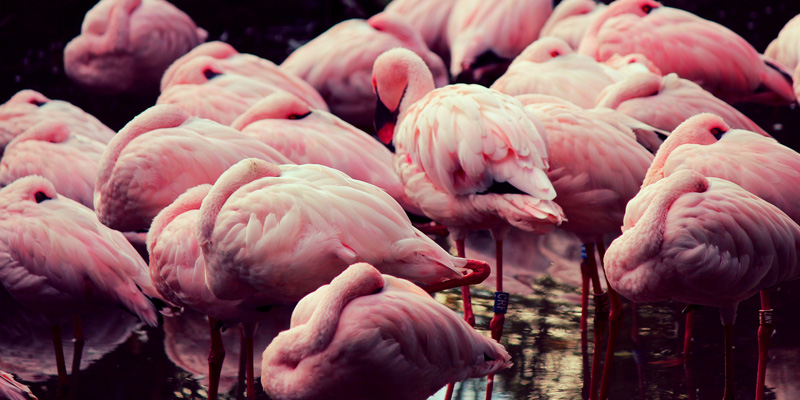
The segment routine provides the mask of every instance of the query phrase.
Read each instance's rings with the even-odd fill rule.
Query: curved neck
[[[660,146],[646,174],[641,188],[648,186],[664,178],[664,170],[665,164],[671,153],[678,147],[685,143],[682,139],[681,141],[682,134],[674,134],[674,130],[672,135],[668,136],[666,140]]]
[[[435,85],[432,73],[424,63],[410,63],[405,65],[403,71],[406,75],[407,79],[407,85],[405,89],[405,93],[402,95],[398,109],[399,110],[398,121],[402,120],[405,114],[411,105],[423,98],[427,94],[435,89]]]
[[[148,252],[152,253],[152,250],[155,246],[159,236],[166,226],[170,224],[174,219],[183,214],[190,211],[199,209],[203,200],[209,192],[211,185],[205,184],[190,189],[176,199],[173,203],[162,210],[158,214],[154,219],[149,230],[148,230],[146,243]]]
[[[218,215],[224,204],[233,193],[241,187],[259,178],[280,176],[281,169],[276,165],[259,159],[250,158],[241,161],[231,167],[219,177],[202,203],[200,210],[200,216],[198,220],[198,241],[204,253],[208,253],[212,235]]]
[[[620,82],[610,86],[599,95],[596,107],[604,107],[616,109],[624,102],[631,99],[652,96],[658,94],[661,88],[662,78],[656,74],[648,73],[638,73],[628,77]]]
[[[96,187],[96,191],[105,186],[111,175],[117,161],[124,148],[132,141],[144,133],[157,129],[170,128],[176,127],[181,125],[192,116],[175,106],[167,105],[161,105],[152,107],[142,113],[131,121],[118,132],[111,140],[108,144],[98,165],[98,171]]]
[[[303,359],[326,349],[332,341],[337,329],[341,315],[346,305],[351,301],[357,298],[375,293],[385,287],[385,281],[379,272],[371,265],[364,263],[359,263],[351,266],[331,282],[325,296],[320,299],[317,307],[308,321],[297,328],[295,340],[283,348],[283,361],[297,363]]]
[[[631,231],[632,236],[629,237],[628,243],[636,243],[636,253],[639,258],[647,258],[659,251],[663,240],[663,236],[665,228],[667,215],[671,206],[685,192],[676,190],[666,190],[656,195],[642,216],[636,223],[637,229]]]

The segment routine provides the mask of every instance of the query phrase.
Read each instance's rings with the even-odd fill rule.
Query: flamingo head
[[[303,119],[309,116],[313,111],[311,106],[307,103],[291,93],[279,90],[268,95],[256,103],[247,111],[236,119],[231,125],[234,128],[240,130],[253,123],[260,120],[270,119],[297,120]]]
[[[16,209],[23,206],[27,206],[32,203],[40,204],[49,200],[58,199],[58,194],[53,184],[44,177],[36,175],[31,175],[16,180],[0,190],[0,198],[4,207]]]
[[[451,73],[456,83],[476,83],[488,86],[506,71],[512,60],[501,54],[488,43],[483,35],[461,35],[457,43],[452,44]]]
[[[574,51],[567,42],[560,38],[554,37],[543,37],[528,45],[514,60],[512,64],[521,61],[528,61],[536,63],[541,63],[563,55],[574,53]]]
[[[653,0],[619,0],[610,4],[604,12],[605,18],[626,14],[633,14],[643,17],[663,6],[660,2]]]

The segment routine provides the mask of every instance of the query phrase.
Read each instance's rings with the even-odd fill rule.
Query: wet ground
[[[546,239],[519,239],[515,250],[507,250],[509,289],[519,294],[507,318],[504,343],[516,364],[497,376],[495,399],[579,399],[585,395],[592,345],[585,354],[581,351],[577,283],[578,243],[557,234]],[[207,326],[201,316],[187,314],[175,319],[166,319],[162,328],[144,328],[132,317],[119,311],[84,321],[88,338],[77,399],[132,399],[203,398],[205,394],[203,376],[208,347]],[[626,303],[610,393],[610,399],[720,399],[724,388],[722,330],[717,310],[709,308],[698,311],[693,354],[686,368],[663,366],[678,354],[683,341],[681,305],[669,303],[641,306],[638,311],[638,334],[633,337],[630,304]],[[64,44],[78,33],[83,14],[92,6],[93,0],[31,1],[5,1],[0,4],[0,102],[22,89],[34,88],[51,98],[71,101],[116,130],[155,101],[155,97],[93,96],[74,86],[64,77],[61,59]],[[292,50],[342,19],[368,16],[383,8],[380,0],[249,2],[175,0],[199,25],[209,31],[209,40],[225,40],[240,50],[280,62]],[[14,373],[42,399],[54,398],[56,383],[50,332],[46,322],[0,294],[0,369]],[[776,324],[767,376],[768,398],[800,399],[800,320],[792,307],[800,302],[800,282],[793,282],[772,290]],[[720,0],[674,0],[664,4],[683,8],[728,26],[751,42],[759,50],[763,50],[786,22],[800,11],[798,1],[727,2]],[[753,399],[757,353],[756,337],[758,300],[754,298],[741,304],[735,332],[736,398]],[[785,144],[800,149],[800,110],[796,107],[776,108],[745,104],[739,108]],[[234,399],[237,391],[238,337],[234,328],[225,333],[228,352],[222,388]],[[479,329],[487,331],[491,292],[485,288],[474,290]],[[456,386],[455,399],[483,399],[485,380],[472,380]],[[461,309],[454,292],[436,296],[455,311]],[[69,324],[63,327],[69,361],[71,351]],[[486,247],[486,236],[474,236],[475,247]],[[468,256],[490,256],[488,251],[472,249]],[[263,332],[261,350],[272,333]]]

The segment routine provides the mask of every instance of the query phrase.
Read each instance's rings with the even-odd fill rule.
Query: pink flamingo
[[[797,179],[800,168],[800,155],[791,149],[780,144],[773,139],[746,130],[732,130],[720,117],[710,114],[702,114],[689,119],[675,129],[659,150],[644,180],[643,190],[662,179],[685,169],[696,171],[706,176],[718,178],[733,182],[777,207],[796,222],[800,221],[800,206],[796,201],[800,193],[800,187],[794,183]],[[769,336],[772,331],[772,323],[763,321],[759,331],[760,352],[757,397],[762,396]],[[626,211],[624,226],[629,226],[643,214],[645,201],[637,203],[630,202]],[[688,356],[693,312],[687,314],[687,330],[684,345],[684,357]],[[761,294],[763,311],[770,312],[768,294],[765,289]],[[653,196],[654,191],[643,191],[638,196]],[[613,343],[610,338],[608,354],[613,355]]]
[[[291,307],[261,307],[270,303],[264,300],[264,296],[258,294],[234,300],[223,300],[215,297],[205,283],[206,263],[196,237],[195,232],[201,204],[211,188],[211,184],[204,184],[190,189],[165,208],[154,218],[148,234],[147,248],[150,255],[150,275],[159,294],[167,301],[177,306],[195,310],[207,316],[211,335],[211,350],[208,356],[209,398],[216,399],[218,392],[218,387],[225,355],[220,329],[222,325],[231,326],[242,324],[242,356],[247,356],[248,366],[252,369],[253,361],[252,348],[257,322],[268,319],[275,321],[264,326],[276,325],[288,329],[288,316],[291,312]]]
[[[320,109],[315,109],[298,98],[286,92],[276,92],[264,98],[233,122],[231,126],[251,136],[276,149],[296,164],[320,164],[342,171],[352,178],[370,183],[383,189],[398,202],[406,211],[422,216],[422,211],[409,199],[402,184],[393,167],[393,153],[368,134],[351,125],[332,114]]]
[[[591,22],[607,5],[595,2],[594,0],[563,0],[553,10],[552,14],[547,20],[541,30],[540,37],[544,37],[551,36],[560,38],[569,44],[572,49],[577,49],[584,34]]]
[[[10,142],[0,160],[0,185],[7,185],[19,178],[30,175],[40,175],[52,182],[58,193],[76,201],[93,210],[93,195],[97,174],[97,166],[105,149],[105,144],[70,132],[69,128],[65,123],[48,120],[36,124]]]
[[[450,48],[450,74],[457,82],[490,84],[505,71],[511,61],[526,47],[538,38],[541,29],[552,12],[552,0],[509,0],[503,1],[457,0],[447,24],[447,37]]]
[[[513,96],[528,94],[548,94],[565,99],[583,108],[593,108],[598,95],[608,86],[623,79],[629,74],[654,68],[642,57],[641,62],[625,63],[614,60],[618,64],[614,66],[599,62],[588,56],[574,52],[564,40],[554,37],[543,37],[530,45],[512,62],[507,71],[492,84],[491,88]]]
[[[722,179],[705,177],[693,170],[682,170],[646,188],[630,202],[628,209],[636,208],[643,211],[629,217],[627,212],[622,235],[610,245],[604,259],[609,283],[619,293],[635,302],[649,302],[673,299],[684,302],[718,307],[725,330],[725,357],[726,381],[724,399],[733,399],[732,325],[735,321],[737,304],[758,292],[799,275],[800,226],[778,208],[737,185]],[[760,385],[757,398],[762,398],[764,388]]]
[[[666,74],[674,72],[684,78],[694,81],[719,98],[731,102],[751,101],[783,105],[794,102],[791,78],[782,67],[764,58],[740,36],[723,26],[682,10],[663,6],[655,0],[615,0],[593,20],[580,45],[579,52],[603,61],[615,54],[641,53],[653,62]]]
[[[418,54],[433,71],[438,87],[448,83],[447,69],[439,57],[428,49],[419,33],[402,19],[394,15],[380,13],[365,21],[357,19],[341,22],[311,41],[294,51],[281,65],[281,69],[300,77],[308,82],[321,93],[328,104],[332,113],[362,130],[371,129],[371,118],[375,111],[375,96],[372,92],[369,79],[374,61],[384,51],[397,47],[407,48]]]
[[[31,309],[44,313],[51,320],[60,387],[67,381],[59,327],[64,316],[72,315],[75,326],[76,349],[73,355],[72,375],[74,380],[79,370],[84,338],[80,324],[80,314],[107,307],[122,306],[152,326],[157,325],[157,313],[154,306],[142,291],[152,297],[158,297],[147,273],[147,266],[122,234],[103,226],[91,210],[65,197],[59,196],[51,183],[38,175],[18,179],[0,191],[0,273],[0,281],[7,291],[20,303]]]
[[[259,81],[263,83],[291,93],[304,100],[315,108],[328,110],[327,105],[318,92],[302,79],[283,70],[270,61],[250,54],[240,54],[231,46],[223,42],[215,41],[202,44],[175,61],[165,72],[161,81],[161,93],[174,86],[188,84],[200,85],[210,81],[215,75],[230,74],[239,75]]]
[[[445,65],[449,64],[449,46],[447,42],[447,22],[457,0],[440,0],[436,1],[420,0],[391,0],[382,13],[397,16],[419,31],[429,49],[440,56]]]
[[[795,97],[800,99],[800,13],[789,21],[780,31],[777,38],[770,43],[764,53],[764,55],[775,60],[791,71],[794,70],[793,79]]]
[[[721,116],[728,123],[735,128],[748,130],[769,136],[766,132],[745,115],[727,103],[719,99],[692,81],[681,78],[676,74],[672,73],[662,77],[655,74],[643,72],[630,75],[618,82],[607,86],[597,97],[595,106],[614,109],[652,126],[667,131],[672,131],[685,120],[700,113],[707,112]]]
[[[57,100],[52,100],[33,90],[22,90],[14,95],[7,102],[0,106],[0,154],[12,139],[43,120],[56,120],[68,126],[71,132],[105,143],[109,142],[116,133],[94,117],[68,102]]]
[[[511,366],[510,357],[501,345],[479,334],[449,309],[433,300],[427,293],[408,281],[382,274],[374,267],[364,262],[350,266],[330,283],[303,298],[293,313],[291,329],[280,333],[263,352],[262,383],[269,396],[275,400],[332,398],[363,399],[426,399],[448,382],[487,375]]]
[[[167,1],[159,0],[102,0],[87,12],[81,28],[81,34],[68,43],[64,50],[64,60],[65,72],[73,81],[93,91],[112,94],[125,92],[146,93],[156,93],[162,74],[174,60],[205,40],[207,32],[195,25],[191,18]]]
[[[0,371],[0,398],[11,400],[37,400],[37,397],[33,395],[33,394],[28,387],[16,381],[12,375],[6,372]]]
[[[617,232],[622,223],[626,204],[637,194],[653,158],[652,154],[638,143],[633,132],[626,127],[614,126],[594,117],[592,113],[579,107],[548,96],[527,96],[524,105],[542,122],[549,146],[548,156],[550,167],[547,174],[556,191],[558,204],[563,209],[566,219],[559,228],[575,233],[587,249],[587,256],[581,266],[582,274],[582,314],[581,323],[582,341],[585,349],[589,283],[591,277],[595,298],[596,325],[594,331],[594,351],[590,392],[590,398],[594,398],[599,381],[601,340],[608,319],[616,320],[617,314],[609,317],[604,309],[605,304],[595,261],[595,246],[597,246],[602,260],[604,235]]]
[[[564,219],[563,211],[553,200],[556,194],[545,172],[548,168],[547,143],[541,124],[512,97],[478,85],[450,85],[434,90],[432,75],[418,56],[406,49],[393,49],[377,58],[373,71],[373,80],[379,101],[375,119],[376,130],[384,143],[393,142],[396,149],[395,168],[406,187],[406,192],[428,217],[452,229],[460,256],[464,257],[464,241],[468,230],[489,229],[497,242],[497,288],[495,314],[490,324],[493,338],[499,342],[501,336],[507,295],[502,289],[502,241],[511,226],[528,231],[544,233],[551,230]],[[474,327],[474,318],[469,301],[469,287],[462,287],[465,317]],[[490,376],[487,394],[491,393],[492,377]]]
[[[203,201],[197,223],[197,233],[206,263],[206,282],[212,293],[220,299],[237,300],[259,294],[261,304],[291,304],[328,282],[354,262],[367,261],[376,264],[385,272],[427,285],[426,290],[433,291],[483,281],[490,271],[483,262],[472,262],[451,256],[429,238],[414,228],[399,204],[381,189],[370,184],[352,179],[340,171],[319,165],[275,165],[259,159],[246,159],[234,165],[219,178]]]
[[[147,230],[156,214],[189,188],[205,183],[213,183],[228,167],[245,158],[256,157],[279,163],[292,163],[276,150],[229,127],[207,120],[194,117],[175,106],[167,105],[157,105],[145,111],[129,122],[109,144],[99,164],[94,196],[95,211],[102,222],[108,226],[121,231],[136,231]]]

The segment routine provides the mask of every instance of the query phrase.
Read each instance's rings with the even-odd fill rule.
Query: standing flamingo
[[[394,49],[383,54],[376,60],[373,72],[373,81],[379,101],[375,118],[378,135],[384,143],[393,142],[396,149],[395,168],[406,188],[406,192],[427,216],[453,230],[457,244],[459,256],[463,256],[463,244],[468,229],[489,229],[497,242],[497,303],[491,324],[492,336],[499,341],[502,331],[507,293],[502,292],[502,239],[512,225],[524,230],[544,233],[551,230],[564,219],[563,211],[553,200],[556,194],[545,172],[548,168],[546,139],[541,124],[512,97],[478,85],[451,85],[434,90],[432,75],[418,56],[404,49]],[[469,288],[462,288],[465,318],[474,326],[474,319],[469,302]],[[487,395],[491,394],[492,377]]]
[[[234,300],[222,300],[213,295],[205,283],[206,264],[195,234],[195,230],[201,204],[211,188],[211,184],[204,184],[190,189],[165,208],[154,218],[148,233],[147,248],[150,255],[150,275],[157,291],[165,300],[177,306],[195,310],[207,316],[211,335],[211,350],[208,356],[209,400],[217,397],[219,381],[225,353],[220,332],[221,327],[242,324],[243,348],[241,353],[253,364],[252,351],[247,354],[247,348],[251,347],[256,323],[266,319],[275,319],[279,327],[284,314],[291,313],[291,307],[281,306],[271,306],[260,293]]]
[[[393,153],[374,138],[332,114],[320,109],[315,109],[295,96],[285,92],[276,92],[262,99],[232,123],[232,127],[267,144],[278,151],[296,164],[320,164],[342,171],[352,178],[366,182],[382,188],[399,203],[408,212],[419,215],[423,214],[407,196],[403,186],[393,167]]]
[[[675,129],[659,150],[644,180],[643,189],[647,188],[662,179],[685,169],[694,170],[706,176],[724,179],[735,183],[777,207],[796,222],[800,224],[800,206],[796,201],[800,193],[800,185],[795,184],[800,178],[800,154],[770,138],[744,130],[732,130],[720,117],[710,114],[702,114],[689,119]],[[759,330],[760,353],[757,397],[763,396],[763,381],[766,368],[766,353],[773,323],[762,321],[762,326]],[[626,211],[625,226],[631,225],[645,210],[631,202]],[[762,290],[762,309],[771,313],[767,292]],[[687,329],[683,354],[687,356],[691,329]],[[613,343],[610,338],[608,355],[613,355]],[[687,315],[687,326],[691,326],[692,312]],[[645,196],[644,190],[638,196]],[[610,357],[605,364],[610,365]],[[650,204],[644,201],[638,204]]]
[[[450,48],[450,74],[456,82],[490,84],[505,71],[511,61],[526,47],[537,39],[541,29],[552,12],[553,0],[502,0],[498,1],[470,0],[457,0],[447,24],[447,37]]]
[[[545,23],[540,32],[540,37],[544,37],[551,36],[559,38],[567,42],[572,49],[577,49],[584,34],[591,22],[607,5],[595,2],[594,0],[563,0],[554,8],[552,13]]]
[[[64,50],[64,65],[66,74],[75,82],[93,91],[112,94],[128,92],[139,93],[156,93],[162,75],[172,62],[206,39],[208,33],[195,25],[191,18],[167,1],[161,0],[102,0],[87,12],[81,28],[81,34],[68,43]]]
[[[447,40],[447,22],[457,0],[439,0],[435,1],[421,0],[392,0],[386,7],[383,12],[397,16],[419,31],[428,48],[439,56],[446,66],[450,63],[450,52]]]
[[[673,130],[685,120],[695,115],[706,112],[720,116],[733,127],[759,133],[765,136],[770,136],[762,128],[741,112],[713,95],[694,82],[680,77],[674,73],[663,76],[645,72],[630,75],[621,80],[606,87],[596,98],[596,106],[614,109],[652,126],[669,132]]]
[[[783,68],[760,55],[747,41],[726,27],[682,10],[663,6],[655,0],[616,0],[607,7],[593,21],[581,42],[579,52],[603,61],[616,54],[641,53],[653,62],[665,74],[675,72],[681,77],[695,81],[717,97],[729,102],[740,102],[751,101],[782,105],[794,102],[791,78]]]
[[[233,47],[226,43],[218,41],[214,41],[199,45],[185,55],[173,62],[163,75],[161,82],[161,93],[173,86],[183,84],[201,84],[210,80],[209,76],[224,74],[235,74],[254,79],[294,94],[316,108],[328,110],[327,105],[319,93],[304,80],[292,74],[288,73],[270,61],[254,55],[238,53]]]
[[[411,26],[398,16],[380,12],[367,20],[354,19],[341,22],[291,53],[281,65],[281,69],[298,76],[305,80],[318,90],[328,104],[332,113],[362,130],[371,129],[371,119],[375,112],[375,96],[371,89],[369,78],[374,61],[383,52],[396,47],[405,47],[418,54],[433,71],[438,87],[448,83],[447,69],[439,57],[428,49],[419,33]]]
[[[124,231],[134,231],[147,230],[156,214],[188,189],[203,183],[213,183],[228,167],[245,158],[256,157],[279,163],[292,163],[274,149],[231,128],[208,120],[193,117],[176,106],[166,105],[157,105],[143,112],[127,124],[109,144],[100,162],[94,196],[95,210],[100,220],[109,227]]]
[[[79,370],[84,337],[80,325],[80,314],[105,307],[122,306],[152,326],[157,324],[157,311],[142,291],[153,297],[157,296],[147,273],[147,266],[123,235],[102,225],[91,210],[65,197],[59,196],[50,182],[38,175],[18,179],[0,191],[0,282],[19,303],[48,316],[52,325],[60,388],[67,381],[59,327],[63,318],[72,315],[75,326],[76,349],[73,355],[72,375],[74,380]]]
[[[375,264],[384,272],[424,284],[429,291],[481,282],[489,274],[488,266],[481,262],[472,262],[451,256],[429,238],[414,228],[399,204],[380,188],[351,178],[339,171],[319,165],[275,165],[259,159],[246,159],[234,165],[219,178],[203,201],[197,223],[197,235],[206,263],[206,282],[212,293],[223,300],[239,300],[259,294],[262,305],[292,304],[332,279],[353,263],[363,261]],[[248,387],[252,387],[252,374],[248,372]]]
[[[7,102],[0,106],[0,154],[12,139],[39,122],[46,120],[55,120],[68,126],[71,132],[105,143],[109,142],[116,133],[94,117],[68,102],[59,100],[52,100],[33,90],[22,90],[10,98]]]
[[[40,175],[52,182],[58,193],[76,201],[93,210],[93,195],[97,174],[97,167],[106,145],[100,142],[72,133],[65,123],[48,120],[39,123],[30,128],[10,142],[0,160],[0,185],[7,185],[19,178],[30,175]]]
[[[628,210],[635,208],[642,212],[626,216],[623,234],[610,245],[604,259],[609,283],[619,293],[635,302],[649,302],[673,299],[684,302],[718,307],[725,330],[725,363],[726,371],[724,400],[733,399],[732,329],[738,304],[757,292],[800,275],[800,226],[778,208],[731,182],[716,178],[707,178],[693,170],[682,170],[646,188],[629,203]],[[758,387],[757,398],[761,398],[764,387]]]
[[[479,334],[448,308],[438,303],[418,287],[405,280],[382,274],[374,267],[364,262],[349,267],[330,283],[303,298],[292,315],[291,329],[283,332],[263,351],[262,384],[269,395],[276,400],[336,398],[357,400],[376,399],[425,400],[447,383],[497,372],[510,366],[510,357],[501,345]]]

